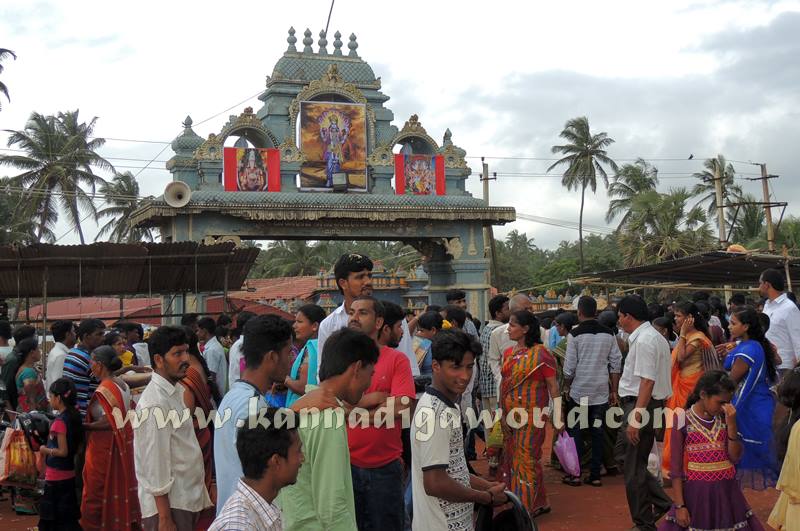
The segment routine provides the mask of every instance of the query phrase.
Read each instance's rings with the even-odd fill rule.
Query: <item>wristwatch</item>
[[[673,507],[677,510],[681,509],[686,508],[685,504],[674,504]]]

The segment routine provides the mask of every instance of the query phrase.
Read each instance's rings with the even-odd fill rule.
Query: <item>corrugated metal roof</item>
[[[685,283],[709,286],[738,285],[753,285],[757,283],[760,274],[764,269],[775,268],[784,269],[784,265],[788,263],[790,275],[796,279],[800,277],[800,259],[760,253],[733,253],[722,251],[712,251],[654,264],[617,270],[613,270],[596,273],[586,276],[592,279],[645,281]]]
[[[192,242],[129,244],[97,243],[87,245],[64,246],[45,244],[26,246],[0,246],[0,298],[42,297],[45,271],[47,272],[47,297],[90,296],[186,292],[223,291],[227,266],[228,288],[236,289],[242,285],[259,252],[258,248],[237,248],[230,242],[208,246]]]

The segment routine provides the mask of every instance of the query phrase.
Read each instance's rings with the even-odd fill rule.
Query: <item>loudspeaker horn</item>
[[[166,186],[164,193],[164,201],[170,206],[174,208],[180,208],[186,206],[189,202],[191,198],[191,189],[185,182],[179,181],[173,181]]]

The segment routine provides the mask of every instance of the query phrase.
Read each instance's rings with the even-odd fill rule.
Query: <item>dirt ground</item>
[[[595,531],[624,531],[632,526],[626,501],[622,476],[603,478],[604,486],[599,488],[583,485],[579,487],[571,487],[561,483],[561,472],[550,467],[549,460],[545,458],[546,489],[552,509],[552,513],[536,518],[540,531],[582,530],[589,529]],[[766,520],[778,496],[777,490],[771,489],[760,492],[745,489],[745,496],[767,529]],[[1,501],[0,506],[0,529],[7,531],[25,531],[36,526],[37,518],[16,516],[11,509],[9,501]],[[485,459],[480,459],[472,464],[476,471],[483,474],[487,469]],[[543,455],[550,455],[549,443]],[[479,440],[477,447],[479,454],[482,450]]]

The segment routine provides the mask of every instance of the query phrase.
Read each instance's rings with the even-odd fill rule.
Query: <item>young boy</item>
[[[460,396],[466,389],[472,377],[476,355],[481,353],[480,343],[461,330],[442,330],[434,337],[432,347],[432,382],[418,402],[411,433],[412,457],[413,531],[444,529],[456,531],[473,530],[472,517],[474,504],[501,505],[507,502],[504,484],[490,482],[468,473],[464,451],[460,408],[456,405]]]
[[[432,355],[433,383],[420,398],[411,428],[411,479],[414,503],[413,530],[420,531],[432,529],[471,530],[473,504],[502,505],[507,501],[504,484],[490,482],[469,473],[464,455],[464,441],[461,429],[461,412],[456,403],[469,384],[475,364],[475,355],[481,353],[481,346],[475,339],[459,330],[442,330],[433,338]]]
[[[280,425],[281,419],[276,417],[276,410],[267,411],[266,416],[270,423],[268,428],[259,424],[252,428],[245,425],[238,430],[236,446],[244,475],[239,481],[234,493],[230,496],[209,530],[256,529],[267,531],[282,531],[281,513],[274,503],[279,491],[284,487],[295,483],[304,457],[302,452],[300,439],[296,429]]]

